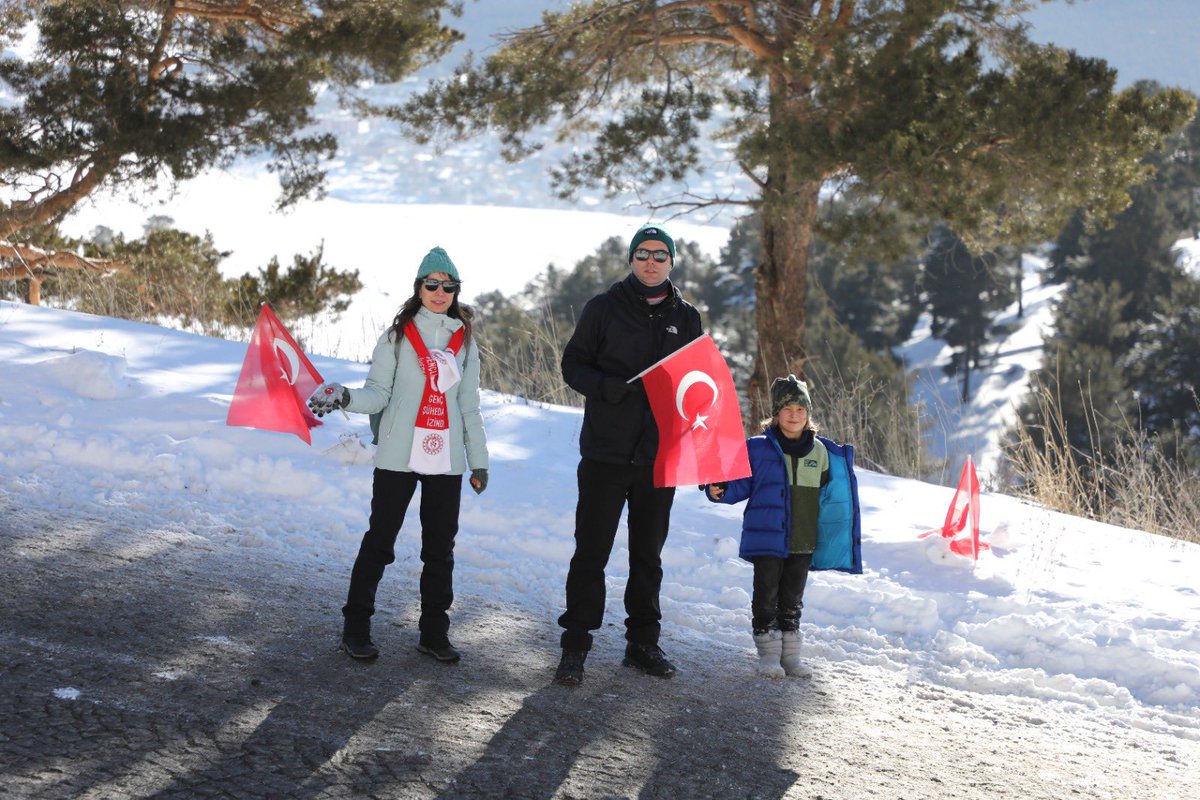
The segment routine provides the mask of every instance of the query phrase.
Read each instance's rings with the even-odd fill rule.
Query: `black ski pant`
[[[629,576],[624,596],[626,612],[626,640],[640,644],[657,644],[660,632],[661,611],[659,597],[663,573],[661,555],[668,533],[675,488],[653,488],[652,465],[641,466],[608,464],[584,458],[577,468],[578,498],[576,513],[575,552],[571,560],[566,585],[566,609],[557,622],[565,629],[560,639],[563,650],[590,651],[593,639],[591,632],[601,627],[606,601],[605,569],[613,547],[623,508],[628,504],[628,526]]]
[[[786,558],[767,556],[753,556],[754,577],[752,603],[752,624],[754,633],[758,634],[777,628],[782,631],[794,631],[798,629],[803,605],[802,600],[812,560],[812,553],[798,554],[793,553]]]
[[[347,633],[367,633],[375,607],[376,591],[386,567],[395,561],[394,544],[417,486],[421,485],[420,512],[422,544],[420,556],[423,564],[420,580],[421,610],[419,624],[421,642],[432,645],[446,642],[449,624],[448,612],[453,600],[453,549],[458,528],[462,475],[424,475],[376,468],[374,474],[369,529],[364,535],[352,572],[347,601],[343,609]]]

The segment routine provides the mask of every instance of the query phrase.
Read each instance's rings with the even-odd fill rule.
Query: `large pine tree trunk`
[[[783,191],[774,175],[768,190],[780,200],[763,208],[761,253],[755,281],[757,352],[749,389],[751,413],[750,428],[770,413],[769,387],[772,379],[792,373],[803,379],[807,358],[805,342],[806,316],[807,270],[812,241],[812,230],[817,211],[819,181],[796,185],[789,191]]]
[[[807,358],[805,341],[806,319],[807,270],[821,184],[820,176],[800,173],[791,155],[795,147],[793,121],[802,118],[809,102],[806,88],[793,82],[793,76],[781,72],[771,76],[770,127],[768,134],[771,140],[767,177],[763,190],[761,251],[755,279],[757,351],[749,388],[751,417],[748,427],[753,428],[770,413],[769,387],[772,379],[794,373],[803,380]],[[791,24],[788,17],[780,24]]]

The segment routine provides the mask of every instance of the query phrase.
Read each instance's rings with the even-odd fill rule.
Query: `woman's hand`
[[[727,486],[727,482],[718,482],[707,485],[707,492],[710,498],[714,500],[720,500],[725,493]]]
[[[317,387],[307,401],[308,406],[316,416],[322,417],[326,414],[347,406],[350,401],[350,391],[337,382],[326,382]]]
[[[469,482],[476,494],[480,494],[486,489],[488,481],[488,471],[485,467],[471,470],[471,475]]]

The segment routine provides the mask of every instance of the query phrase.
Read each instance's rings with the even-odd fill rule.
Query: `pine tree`
[[[960,400],[969,403],[971,370],[979,366],[984,356],[983,347],[991,334],[996,313],[1014,300],[1012,261],[1002,261],[990,253],[980,256],[972,254],[965,243],[946,229],[940,229],[934,234],[931,246],[923,259],[923,284],[933,322],[930,332],[957,349],[946,371],[960,375],[961,387]]]
[[[1154,433],[1173,433],[1200,442],[1200,281],[1190,277],[1181,276],[1171,298],[1149,323],[1139,328],[1138,341],[1124,359],[1137,389],[1146,428]]]
[[[16,198],[7,206],[0,204],[0,242],[31,226],[55,222],[83,198],[102,187],[133,189],[162,180],[185,180],[239,156],[266,153],[281,180],[283,205],[319,191],[324,175],[321,164],[336,148],[332,135],[310,132],[318,91],[327,87],[351,105],[365,84],[396,81],[430,59],[440,57],[459,36],[440,23],[447,0],[375,0],[363,3],[340,0],[127,0],[7,0],[0,8],[0,48],[21,36],[29,22],[36,26],[37,44],[30,56],[0,55],[0,81],[10,99],[0,106],[0,181]]]
[[[552,175],[562,195],[598,183],[613,193],[685,178],[701,160],[696,141],[708,129],[733,142],[735,159],[754,188],[747,196],[682,197],[650,203],[653,210],[743,203],[759,211],[762,228],[755,289],[758,349],[750,396],[759,405],[769,377],[805,363],[807,269],[812,239],[821,226],[817,208],[823,187],[833,187],[859,211],[845,232],[864,238],[891,226],[879,222],[880,197],[913,220],[943,220],[981,251],[995,242],[1033,242],[1060,228],[1075,209],[1104,216],[1124,207],[1126,187],[1145,174],[1139,158],[1192,115],[1195,104],[1180,91],[1114,93],[1115,73],[1102,62],[1028,40],[1016,14],[1028,6],[1024,0],[823,0],[809,4],[782,0],[590,0],[543,16],[542,24],[513,32],[497,49],[393,113],[420,141],[497,131],[511,159],[536,151],[551,124],[561,137],[588,141]]]

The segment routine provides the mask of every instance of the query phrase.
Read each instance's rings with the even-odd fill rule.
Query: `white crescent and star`
[[[676,405],[679,416],[687,422],[688,418],[683,409],[683,401],[688,390],[697,383],[702,383],[709,386],[713,393],[712,398],[706,410],[714,405],[719,393],[717,385],[713,378],[705,372],[698,370],[694,370],[685,374],[678,386],[676,394]],[[707,428],[706,421],[708,417],[697,412],[696,418],[692,423],[692,430],[699,428]]]
[[[290,385],[294,385],[299,373],[299,359],[296,352],[289,343],[280,338],[276,337],[273,341],[273,346],[276,352],[284,357],[280,360],[282,374],[280,377],[287,381]],[[282,365],[286,362],[288,369],[282,369]]]

